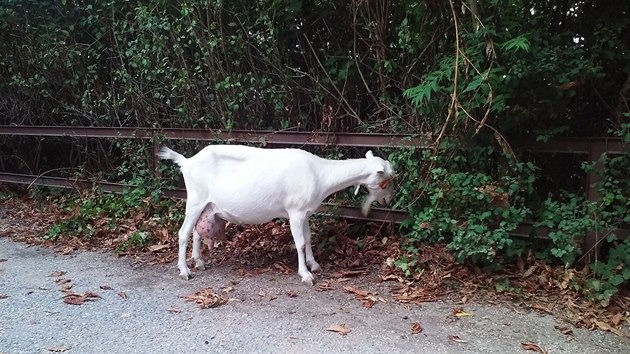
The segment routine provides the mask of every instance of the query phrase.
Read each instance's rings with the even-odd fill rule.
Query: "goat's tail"
[[[180,168],[187,159],[182,155],[176,152],[165,146],[163,146],[160,150],[157,155],[160,159],[164,159],[171,160],[178,164]]]

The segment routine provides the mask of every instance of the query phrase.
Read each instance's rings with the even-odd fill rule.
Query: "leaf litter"
[[[450,299],[464,304],[473,300],[492,303],[500,301],[546,314],[551,314],[574,327],[608,331],[621,336],[628,336],[621,329],[622,324],[630,324],[630,296],[626,288],[613,297],[608,304],[585,300],[571,285],[583,282],[588,274],[587,270],[567,269],[552,267],[530,255],[519,257],[513,266],[508,265],[498,274],[475,267],[458,264],[453,255],[443,244],[425,245],[417,258],[417,270],[405,275],[394,263],[403,256],[414,257],[405,254],[401,247],[402,239],[393,235],[381,236],[383,223],[364,223],[365,237],[350,236],[352,225],[343,220],[328,219],[314,223],[313,231],[316,256],[332,279],[323,280],[316,285],[321,292],[339,289],[334,284],[358,277],[369,277],[378,270],[378,284],[389,284],[389,298],[400,303],[420,305],[424,302]],[[8,200],[4,222],[0,227],[0,237],[11,237],[15,240],[57,249],[64,255],[77,250],[96,250],[109,249],[115,251],[140,227],[151,236],[153,244],[129,249],[119,255],[134,257],[141,263],[171,263],[177,258],[177,243],[173,240],[179,227],[172,219],[154,220],[142,212],[117,220],[117,229],[108,229],[109,219],[104,217],[93,224],[94,234],[89,238],[65,236],[53,242],[42,238],[50,226],[70,216],[78,214],[79,210],[67,211],[51,201],[43,204],[25,197]],[[217,242],[209,257],[213,264],[240,267],[242,276],[252,276],[268,272],[295,274],[296,268],[292,261],[288,265],[284,260],[293,258],[295,251],[288,223],[270,222],[265,224],[245,226],[227,224],[227,241]],[[349,291],[368,308],[384,298],[363,290]],[[497,292],[494,283],[509,279],[509,288]]]
[[[229,299],[228,297],[222,294],[216,294],[212,288],[207,288],[198,291],[191,295],[185,295],[181,297],[186,301],[193,302],[198,305],[202,309],[214,308],[228,303]]]
[[[525,350],[538,352],[539,353],[544,354],[548,354],[548,352],[543,348],[539,345],[534,343],[521,343],[521,348]]]
[[[75,292],[71,290],[73,287],[72,281],[70,279],[60,277],[66,274],[66,272],[54,272],[49,276],[53,276],[58,277],[54,281],[59,287],[59,291],[65,294],[62,298],[63,298],[64,303],[71,305],[81,305],[87,302],[91,302],[102,297],[96,293],[92,291],[80,292]]]

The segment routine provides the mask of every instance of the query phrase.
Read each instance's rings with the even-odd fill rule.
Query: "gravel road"
[[[180,280],[175,265],[146,265],[128,257],[120,258],[108,253],[82,252],[64,256],[54,250],[15,242],[6,237],[0,239],[0,354],[65,352],[72,353],[393,353],[528,353],[520,347],[525,341],[537,344],[551,353],[630,353],[630,342],[610,333],[573,328],[574,336],[566,336],[553,328],[557,323],[554,318],[511,308],[505,305],[466,304],[465,309],[472,317],[456,318],[451,315],[455,304],[446,302],[425,303],[421,306],[378,301],[372,308],[366,308],[350,294],[341,291],[344,285],[375,291],[387,299],[387,294],[365,278],[352,279],[349,283],[333,284],[335,290],[324,291],[301,284],[298,276],[268,273],[245,277],[229,267],[210,267],[188,281]],[[208,287],[220,292],[222,288],[234,288],[227,294],[235,300],[216,308],[202,309],[181,297]],[[81,305],[65,304],[59,278],[70,279],[73,292],[95,292],[101,297]],[[325,330],[334,325],[344,325],[352,331],[346,335]],[[423,329],[421,333],[411,334],[411,326],[416,321]],[[449,340],[450,335],[459,336],[465,343]]]

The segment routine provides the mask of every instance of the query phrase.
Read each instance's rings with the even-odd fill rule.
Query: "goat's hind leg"
[[[192,256],[195,263],[195,268],[198,270],[205,270],[205,264],[201,256],[201,242],[202,238],[207,240],[209,249],[211,248],[214,242],[213,237],[215,226],[214,219],[215,221],[215,216],[213,212],[213,207],[212,203],[208,203],[204,208],[197,220],[193,229],[193,245]]]
[[[186,206],[186,214],[182,225],[178,233],[179,252],[178,253],[178,267],[180,271],[180,277],[186,280],[189,280],[191,274],[186,262],[187,244],[189,236],[193,230],[198,219],[204,208],[204,205],[199,203],[192,203],[188,199]],[[193,252],[195,248],[195,241],[193,238]],[[199,239],[197,243],[201,243]]]
[[[193,227],[193,245],[192,256],[195,263],[195,269],[200,270],[205,270],[205,264],[201,256],[201,235],[200,235],[195,227],[194,229]],[[214,241],[210,240],[208,242],[212,243]]]
[[[213,252],[216,240],[225,241],[225,221],[216,215],[216,210],[213,203],[209,203],[204,209],[202,213],[199,217],[193,230],[193,259],[195,263],[195,268],[199,270],[205,270],[205,264],[201,256],[201,244],[202,238],[206,240],[209,254]]]

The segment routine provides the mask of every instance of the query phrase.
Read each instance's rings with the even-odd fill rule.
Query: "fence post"
[[[154,176],[157,178],[161,178],[161,174],[159,166],[159,163],[157,155],[159,151],[160,147],[158,143],[158,140],[155,134],[153,134],[151,139],[152,147],[152,160]]]
[[[593,170],[587,174],[587,196],[588,200],[597,204],[598,204],[601,198],[601,193],[597,190],[596,185],[600,182],[604,167],[601,161],[599,161],[600,157],[607,152],[607,139],[602,140],[588,139],[588,163],[595,163]],[[590,263],[598,258],[600,249],[599,244],[601,233],[592,231],[585,235],[585,239],[583,245],[583,252],[586,262]],[[596,215],[594,216],[597,218],[600,216]]]

